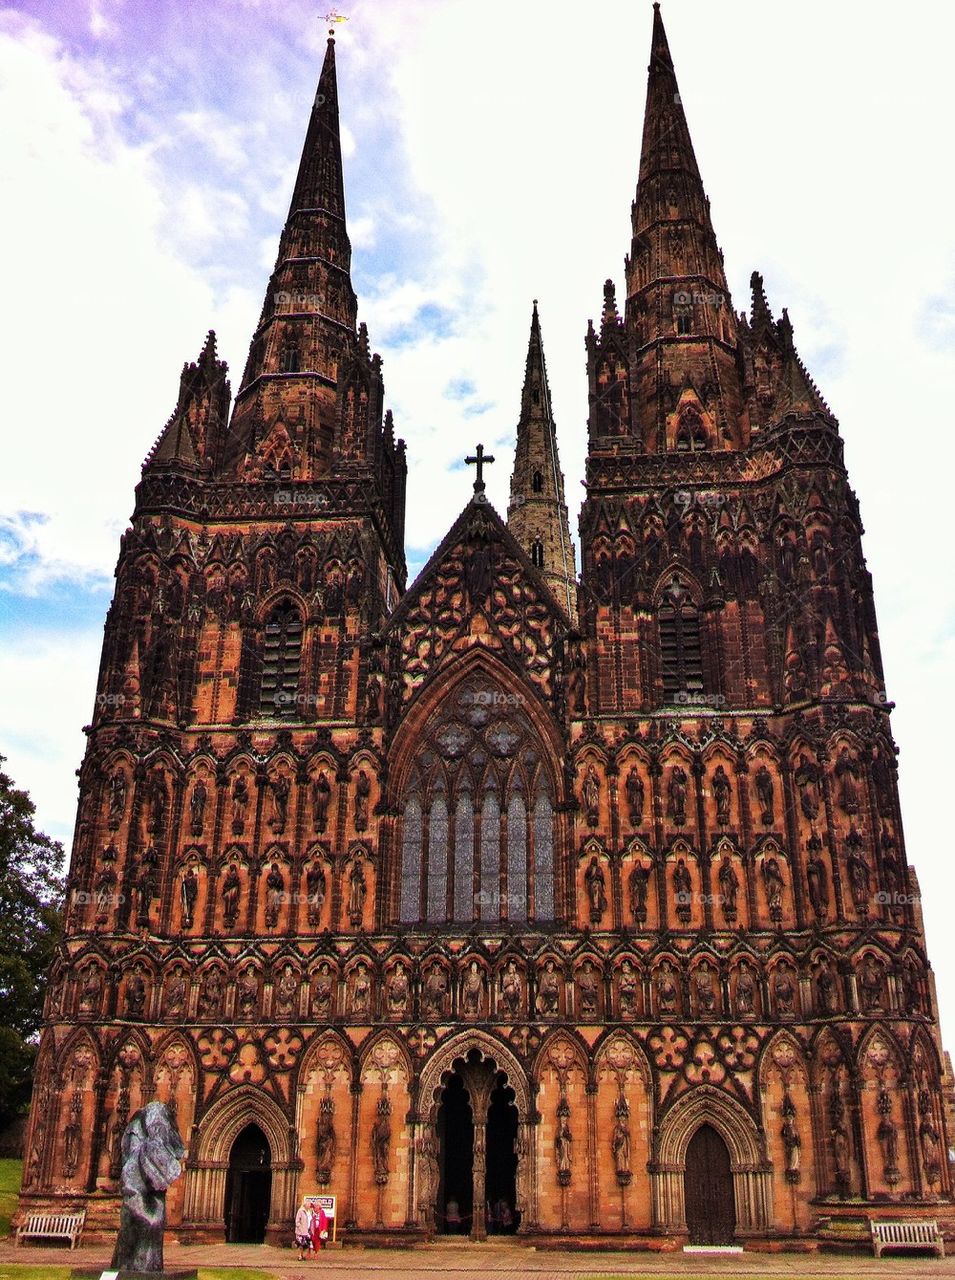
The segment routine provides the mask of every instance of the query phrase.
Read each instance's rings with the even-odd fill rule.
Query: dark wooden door
[[[731,1244],[734,1239],[736,1222],[733,1183],[729,1153],[725,1143],[716,1130],[708,1125],[702,1125],[693,1136],[687,1148],[684,1179],[686,1218],[691,1244],[710,1245]]]

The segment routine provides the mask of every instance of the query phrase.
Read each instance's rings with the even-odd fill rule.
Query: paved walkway
[[[536,1280],[582,1280],[626,1276],[740,1277],[750,1280],[787,1276],[816,1280],[878,1276],[890,1280],[920,1280],[928,1276],[955,1277],[955,1257],[939,1260],[927,1255],[888,1255],[879,1260],[870,1257],[827,1254],[755,1253],[721,1257],[675,1253],[560,1251],[486,1242],[482,1244],[428,1245],[405,1251],[356,1247],[325,1252],[318,1260],[298,1264],[295,1250],[258,1245],[167,1245],[165,1259],[168,1268],[231,1266],[262,1270],[284,1280],[310,1280],[321,1272],[333,1272],[335,1280],[413,1280],[419,1277],[471,1278],[476,1272],[488,1277],[532,1277]],[[107,1246],[89,1246],[72,1251],[47,1247],[15,1248],[11,1242],[0,1242],[0,1273],[15,1274],[10,1264],[106,1267],[111,1251]]]

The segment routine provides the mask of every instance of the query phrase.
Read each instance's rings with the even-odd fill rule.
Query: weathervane
[[[348,21],[347,15],[341,15],[334,9],[321,16],[322,20],[329,23],[335,23],[335,24]]]
[[[483,477],[483,467],[487,464],[493,463],[495,459],[493,455],[484,455],[484,445],[480,443],[476,446],[476,456],[468,456],[465,460],[466,464],[476,465],[476,478],[473,485],[475,494],[484,493],[485,485]]]

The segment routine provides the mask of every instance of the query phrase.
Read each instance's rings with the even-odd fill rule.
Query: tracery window
[[[532,543],[531,554],[532,563],[538,568],[544,568],[544,550],[543,543],[538,539]]]
[[[469,925],[479,920],[488,925],[554,919],[555,831],[554,790],[536,731],[516,696],[482,675],[461,684],[437,709],[423,731],[403,795],[399,843],[401,861],[399,916],[402,923]]]
[[[292,603],[285,602],[274,607],[265,625],[262,655],[262,675],[260,687],[260,710],[269,714],[290,717],[297,716],[303,627],[299,612]]]
[[[664,595],[658,614],[660,645],[660,664],[665,701],[683,700],[703,692],[704,686],[699,614],[688,593],[675,577]]]
[[[706,428],[699,414],[693,409],[687,409],[682,413],[676,437],[676,450],[683,452],[694,452],[706,450],[709,446],[709,440]]]

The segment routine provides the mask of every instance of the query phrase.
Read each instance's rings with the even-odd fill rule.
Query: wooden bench
[[[939,1258],[944,1258],[944,1242],[936,1221],[912,1220],[895,1220],[882,1222],[870,1221],[872,1240],[875,1258],[879,1258],[884,1250],[895,1249],[929,1249],[934,1251]]]
[[[27,1238],[38,1239],[69,1239],[71,1249],[76,1248],[79,1243],[85,1220],[85,1211],[73,1214],[30,1214],[17,1231],[17,1245]]]

